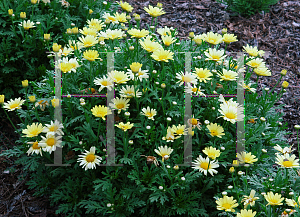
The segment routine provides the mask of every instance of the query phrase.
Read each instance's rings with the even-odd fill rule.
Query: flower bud
[[[185,181],[185,177],[181,177],[181,180],[184,181]]]
[[[222,195],[225,196],[227,195],[227,192],[223,191],[225,192],[222,192]]]
[[[163,190],[163,186],[159,186],[159,189],[162,190]]]
[[[23,19],[27,18],[26,17],[26,12],[21,12],[20,14],[20,18]]]
[[[46,40],[50,40],[50,34],[44,34],[44,39]]]
[[[267,194],[264,192],[262,192],[261,195],[263,195],[263,196]]]
[[[163,4],[158,2],[157,5],[158,8],[162,8],[163,6]]]
[[[108,202],[107,207],[111,207],[111,204],[109,203]]]
[[[225,150],[225,147],[222,146],[220,149],[223,151]]]
[[[173,105],[177,105],[177,102],[173,101],[172,103]]]
[[[170,165],[166,165],[167,168],[170,168]]]
[[[233,189],[233,186],[229,185],[231,186],[228,186],[228,189]]]
[[[54,99],[51,100],[52,105],[54,108],[58,106],[59,106],[59,99],[54,98]]]
[[[264,138],[265,134],[266,133],[261,133]]]
[[[155,70],[153,70],[152,73],[155,74],[158,72]]]
[[[135,49],[134,46],[130,46],[129,49],[129,50],[133,51]]]
[[[287,72],[287,70],[283,69],[285,70],[282,70],[280,74],[283,76],[285,76]]]
[[[286,81],[283,81],[282,86],[282,88],[286,89],[289,85],[290,84]]]
[[[71,23],[71,26],[74,27],[76,25],[73,23]]]
[[[266,149],[262,149],[263,154],[264,153],[267,153],[267,150]]]
[[[5,95],[0,95],[0,104],[3,104],[4,103]]]
[[[31,96],[28,96],[30,102],[33,103],[37,100],[36,99],[35,95]]]
[[[232,173],[235,171],[234,167],[230,167],[229,172]]]
[[[107,1],[103,1],[103,5],[107,5]]]
[[[129,140],[129,144],[133,144],[133,140]]]
[[[22,81],[22,85],[25,89],[25,87],[28,87],[28,80],[24,80]]]
[[[92,9],[89,9],[89,13],[90,15],[94,12],[93,11]]]
[[[52,50],[53,48],[53,51],[57,53],[57,51],[58,53],[61,47],[61,45],[56,44],[58,43],[53,43]]]
[[[289,192],[289,196],[290,194],[291,196],[295,194],[293,192]]]
[[[164,88],[162,89],[166,88],[166,84],[164,83],[162,83],[161,86],[161,88]]]
[[[242,171],[238,171],[238,175],[240,175],[240,176],[244,174],[244,172]]]
[[[73,34],[78,34],[79,30],[78,32],[78,27],[74,27],[71,29]]]
[[[167,121],[169,121],[170,123],[171,119],[170,117],[169,117],[167,117]]]
[[[294,128],[298,130],[300,129],[300,125],[295,125]]]
[[[11,17],[13,14],[13,9],[9,9],[8,12],[8,13]]]
[[[263,122],[265,122],[267,120],[263,117],[262,117],[259,119]]]
[[[173,168],[174,170],[178,170],[179,168],[178,164],[177,166],[176,164]]]
[[[178,47],[180,44],[180,42],[175,43]]]
[[[189,35],[189,36],[192,40],[195,36],[194,32],[190,32]]]
[[[210,122],[208,120],[205,120],[204,122],[207,126]]]
[[[134,17],[135,21],[140,21],[141,20],[140,15],[137,15]]]
[[[270,182],[274,181],[274,179],[270,178],[269,180]]]
[[[277,123],[279,124],[277,125],[282,126],[282,123],[280,122]]]
[[[212,107],[212,110],[215,110],[215,107]]]
[[[267,88],[264,88],[265,91],[269,91],[271,89]]]
[[[224,28],[221,30],[222,34],[226,34],[227,32],[227,28]]]

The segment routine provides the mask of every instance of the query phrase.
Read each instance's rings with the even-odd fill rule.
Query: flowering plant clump
[[[38,79],[23,78],[19,83],[21,96],[12,97],[0,92],[0,104],[8,118],[13,112],[21,122],[14,128],[20,135],[17,146],[0,154],[18,157],[25,170],[34,171],[27,183],[37,194],[50,196],[52,203],[58,205],[57,213],[63,213],[69,216],[199,216],[274,216],[292,206],[288,214],[299,212],[299,157],[284,138],[285,133],[281,113],[276,113],[274,105],[288,88],[288,84],[284,82],[279,93],[263,90],[257,92],[259,76],[273,76],[262,58],[264,52],[249,45],[244,46],[245,54],[241,59],[225,50],[239,39],[232,33],[221,33],[208,32],[199,35],[189,34],[189,40],[180,40],[172,27],[157,28],[157,20],[166,13],[161,3],[156,6],[148,5],[144,9],[155,28],[140,29],[140,16],[133,13],[137,25],[133,25],[129,15],[135,10],[129,3],[122,1],[114,4],[104,1],[88,2],[82,19],[65,21],[62,36],[49,30],[42,32],[45,25],[36,24],[37,20],[27,11],[25,19],[32,20],[34,24],[19,25],[19,29],[25,35],[45,33],[42,49],[48,49],[50,54],[49,69]],[[57,9],[57,2],[31,3],[32,10],[36,7]],[[72,2],[60,1],[62,10],[73,11],[75,7]],[[251,80],[251,75],[255,75],[257,80]],[[10,10],[6,16],[11,20]],[[298,134],[299,127],[294,127]]]

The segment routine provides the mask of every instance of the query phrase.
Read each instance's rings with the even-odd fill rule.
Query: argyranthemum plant
[[[41,123],[34,123],[31,125],[27,125],[27,128],[23,130],[22,131],[23,134],[27,134],[23,136],[26,137],[35,137],[37,136],[45,129]]]
[[[158,155],[162,157],[162,161],[164,162],[164,160],[168,160],[170,156],[170,155],[173,151],[173,149],[169,147],[165,146],[166,147],[160,146],[162,147],[158,147],[158,151],[157,149],[154,150]]]
[[[229,197],[225,195],[223,198],[220,198],[216,201],[217,205],[217,209],[220,210],[225,210],[227,212],[235,212],[234,208],[235,208],[239,205],[236,200],[235,201],[233,197]]]
[[[213,176],[218,173],[218,171],[214,169],[219,167],[219,166],[218,162],[212,161],[209,160],[209,157],[205,158],[203,158],[200,154],[199,157],[194,161],[196,162],[192,162],[193,166],[192,167],[193,169],[197,169],[201,172],[204,173],[205,176],[207,176],[207,172],[208,172]]]
[[[11,100],[6,103],[3,104],[3,108],[4,108],[9,111],[13,111],[17,109],[21,109],[21,107],[25,101],[26,100],[21,100],[20,96],[19,98],[18,98],[14,100],[11,99]]]

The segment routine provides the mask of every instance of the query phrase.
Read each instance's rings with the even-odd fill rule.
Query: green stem
[[[88,88],[91,88],[87,90],[89,90],[88,93],[91,94],[89,93],[92,87],[93,75],[93,61],[90,61],[90,87]]]
[[[16,112],[17,114],[22,123],[24,124],[24,123],[19,114],[17,110]]]
[[[136,89],[137,83],[136,79],[136,75],[134,75],[134,90],[136,102],[137,108],[137,112],[139,112],[139,102],[138,98],[136,94],[137,90]]]
[[[2,107],[4,111],[12,126],[14,127],[16,133],[17,131],[20,135],[21,136],[22,136],[13,123],[7,113],[5,109]]]
[[[269,92],[270,95],[271,93],[276,87],[281,80],[283,76],[282,74],[280,78],[275,85]]]

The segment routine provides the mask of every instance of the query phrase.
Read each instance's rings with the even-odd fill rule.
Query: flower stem
[[[97,134],[97,143],[95,144],[98,144],[99,137],[100,129],[101,119],[99,119],[98,129]]]
[[[269,94],[271,94],[271,93],[275,88],[281,80],[283,76],[281,75],[280,79],[279,79],[275,85],[271,90],[270,92],[269,90]]]
[[[7,113],[5,109],[3,108],[4,111],[12,126],[14,127],[15,131],[19,133],[20,135],[21,136],[22,136],[17,129],[11,120]]]

